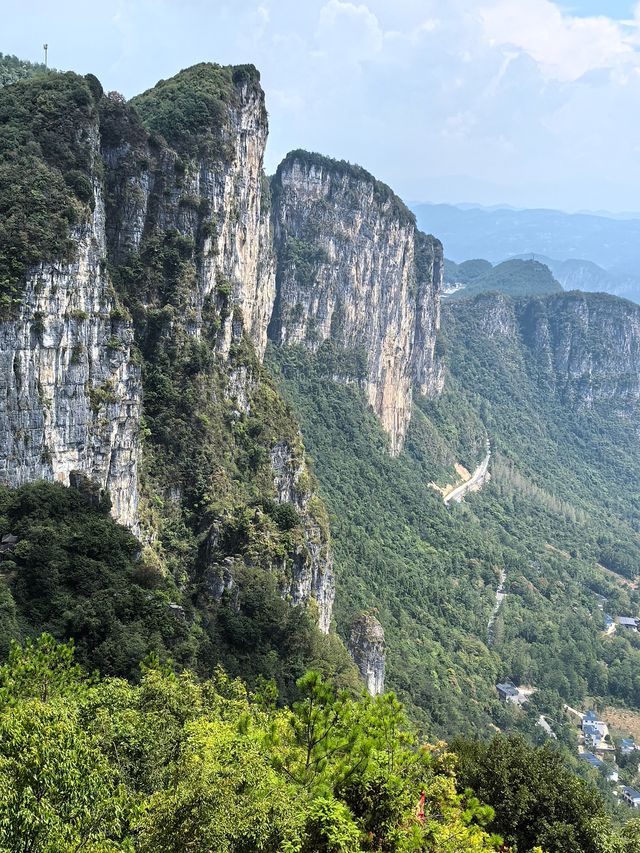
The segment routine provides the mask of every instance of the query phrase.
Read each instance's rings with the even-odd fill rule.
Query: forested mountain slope
[[[502,720],[493,684],[506,677],[559,692],[565,699],[579,702],[587,695],[609,696],[637,707],[640,699],[633,671],[640,661],[640,647],[634,635],[605,638],[595,593],[607,595],[612,612],[637,612],[638,594],[613,581],[606,568],[633,579],[640,569],[638,415],[639,309],[628,302],[598,295],[566,294],[517,301],[496,294],[454,303],[444,309],[442,334],[447,370],[445,389],[439,400],[418,400],[404,453],[395,461],[386,456],[384,439],[356,391],[333,385],[322,349],[313,357],[297,348],[273,348],[270,358],[299,416],[331,514],[336,556],[338,621],[347,625],[351,610],[376,607],[388,640],[388,682],[445,732]],[[492,444],[491,483],[461,504],[447,507],[430,484],[451,482],[454,462],[472,470],[482,458],[487,436]],[[501,568],[507,572],[506,598],[496,623],[494,645],[488,648],[486,631]]]
[[[445,271],[445,282],[453,292],[451,296],[456,299],[476,296],[480,293],[495,291],[515,297],[521,296],[542,295],[548,293],[561,292],[562,288],[545,264],[533,259],[514,259],[505,261],[493,267],[487,262],[479,259],[465,262],[459,265],[447,260]]]

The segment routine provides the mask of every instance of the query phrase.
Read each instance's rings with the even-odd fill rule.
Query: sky
[[[289,149],[305,148],[361,164],[410,202],[467,202],[576,210],[640,211],[640,4],[621,0],[271,0],[112,0],[108,3],[71,0],[0,0],[0,51],[39,61],[47,41],[51,66],[97,74],[106,90],[118,90],[128,98],[196,62],[254,63],[260,70],[270,118],[270,135],[265,166],[271,172]]]

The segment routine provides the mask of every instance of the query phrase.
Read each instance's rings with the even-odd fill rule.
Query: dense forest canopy
[[[497,827],[522,851],[557,853],[573,851],[634,853],[634,824],[617,833],[594,788],[568,772],[552,749],[534,750],[519,740],[498,740],[484,746],[459,741],[451,753],[443,743],[421,744],[394,696],[355,698],[335,690],[312,671],[299,680],[300,700],[289,708],[277,710],[274,685],[264,681],[254,693],[219,670],[209,681],[197,682],[187,671],[177,676],[150,658],[143,666],[139,685],[115,678],[90,679],[74,661],[72,645],[57,645],[48,634],[22,649],[15,645],[0,672],[0,843],[2,850],[181,851],[262,851],[266,853],[355,853],[362,851],[436,851],[444,853],[502,850]],[[483,805],[466,785],[472,781],[495,806]]]

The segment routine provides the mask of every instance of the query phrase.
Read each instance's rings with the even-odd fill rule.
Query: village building
[[[508,682],[496,684],[496,688],[500,701],[507,702],[519,706],[525,703],[530,697],[532,690],[523,690]]]
[[[637,747],[633,738],[625,738],[620,741],[620,750],[623,756],[629,755],[633,753],[637,748]]]
[[[615,748],[609,736],[608,726],[603,720],[599,720],[593,710],[589,710],[583,717],[581,726],[584,745],[595,752],[613,752]]]
[[[596,770],[603,771],[605,767],[605,763],[594,754],[588,751],[586,751],[579,754],[579,759],[586,762]]]
[[[623,786],[621,791],[622,795],[622,799],[631,807],[636,809],[640,807],[640,792],[632,788],[627,786]]]
[[[614,763],[606,763],[605,768],[603,772],[606,780],[609,782],[614,783],[619,781],[619,770],[618,766]]]
[[[605,762],[593,753],[589,751],[585,751],[579,754],[578,758],[587,763],[602,774],[607,781],[612,782],[617,782],[619,778],[619,769],[615,763],[611,762]]]

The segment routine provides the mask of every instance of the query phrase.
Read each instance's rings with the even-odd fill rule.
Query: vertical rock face
[[[440,295],[443,285],[444,262],[441,242],[418,231],[415,236],[416,281],[415,331],[412,351],[413,377],[420,394],[431,397],[436,396],[442,391],[444,380],[444,365],[438,354],[437,346],[440,323]]]
[[[451,303],[446,307],[449,312],[463,311],[471,316],[478,333],[495,340],[503,340],[526,347],[527,363],[544,376],[548,385],[563,403],[585,410],[606,405],[609,413],[626,418],[636,418],[640,409],[640,306],[606,294],[570,292],[534,298],[524,297],[516,300],[501,294],[483,294],[468,302]]]
[[[329,633],[335,592],[335,583],[333,571],[333,560],[329,544],[328,524],[323,520],[320,503],[309,487],[309,476],[299,447],[296,454],[286,442],[280,442],[271,450],[271,461],[278,502],[294,504],[301,517],[304,535],[304,547],[299,549],[294,558],[295,564],[290,583],[283,591],[294,604],[314,600],[318,610],[318,625],[324,633]]]
[[[235,423],[256,419],[252,401],[263,395],[261,370],[244,346],[248,337],[260,359],[264,353],[275,294],[275,259],[270,214],[270,188],[263,174],[263,160],[268,128],[264,97],[256,70],[249,67],[227,68],[205,65],[186,70],[134,100],[137,115],[121,102],[106,101],[103,111],[103,157],[107,165],[108,209],[108,240],[112,262],[124,271],[130,300],[136,305],[137,329],[147,359],[179,356],[194,338],[214,348],[220,363],[208,381]],[[328,528],[308,483],[302,441],[294,448],[288,435],[274,434],[270,460],[277,502],[293,504],[298,514],[302,535],[290,552],[274,560],[271,568],[279,574],[282,595],[295,604],[316,601],[320,629],[328,632],[335,592]],[[210,116],[210,124],[183,130],[182,98],[190,102],[199,99],[199,111]],[[232,583],[234,570],[227,562],[221,574],[218,549],[211,547],[213,563],[209,568],[217,592],[226,570]],[[177,252],[181,275],[173,278],[166,262],[168,241]],[[189,484],[174,482],[166,489],[169,500],[179,504]],[[161,256],[158,277],[143,274]],[[161,341],[160,351],[149,350],[147,343],[154,338]],[[161,342],[168,338],[175,342],[171,356]],[[233,433],[234,426],[227,421],[221,428]],[[161,324],[158,335],[158,316],[168,311]],[[163,493],[167,484],[159,481],[156,486]],[[149,333],[151,316],[156,327]]]
[[[525,342],[544,366],[551,381],[564,402],[587,409],[606,404],[611,412],[620,416],[635,417],[640,413],[640,307],[624,300],[604,294],[580,293],[563,293],[540,300],[530,300],[519,305],[517,311],[521,333]]]
[[[108,231],[112,255],[119,263],[138,251],[145,234],[174,231],[193,241],[197,249],[196,279],[189,295],[194,332],[198,334],[205,302],[221,287],[228,288],[231,301],[240,309],[244,327],[261,356],[264,352],[275,293],[275,267],[269,218],[269,187],[263,175],[263,163],[268,127],[264,96],[255,71],[237,76],[234,69],[228,84],[226,111],[212,128],[198,127],[200,135],[207,138],[195,150],[180,148],[180,139],[174,141],[177,149],[160,146],[153,136],[150,140],[132,116],[112,105],[112,133],[104,135],[103,148],[111,203]],[[143,116],[153,108],[146,102],[158,90],[158,97],[163,98],[163,83],[139,98],[138,108]],[[230,319],[220,337],[222,351],[228,351],[233,336]],[[193,86],[197,86],[197,66],[182,75],[194,75]],[[230,69],[219,69],[221,75]]]
[[[69,485],[70,472],[81,471],[110,493],[113,514],[120,522],[135,528],[137,523],[137,497],[138,429],[141,400],[140,370],[131,360],[132,328],[119,308],[106,272],[105,213],[101,186],[97,178],[94,182],[94,210],[86,223],[75,230],[75,256],[68,264],[42,264],[28,274],[23,300],[16,316],[0,324],[0,481],[14,486],[37,479],[54,479]],[[94,126],[91,137],[94,158],[98,156],[98,135]]]
[[[351,626],[348,648],[365,682],[370,695],[375,696],[384,692],[385,661],[385,641],[383,628],[375,617],[366,614],[362,614],[355,618]]]
[[[279,167],[273,186],[273,215],[275,244],[278,258],[276,306],[270,329],[271,337],[280,344],[299,344],[316,351],[328,339],[344,350],[361,352],[368,363],[361,376],[335,376],[336,380],[359,381],[369,401],[389,435],[392,454],[400,453],[411,413],[412,387],[415,380],[422,393],[437,393],[443,381],[435,350],[439,316],[439,292],[442,281],[442,249],[439,242],[416,231],[414,218],[400,200],[386,187],[360,168],[304,152],[292,152]]]

